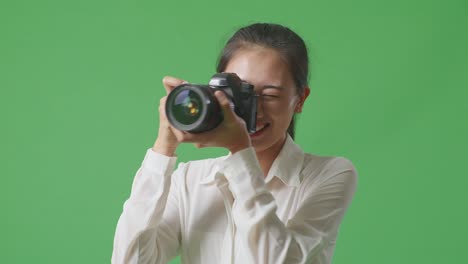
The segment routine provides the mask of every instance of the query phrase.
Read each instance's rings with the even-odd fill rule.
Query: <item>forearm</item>
[[[313,191],[300,201],[293,217],[284,224],[276,214],[277,206],[275,199],[268,189],[263,179],[263,175],[253,151],[246,150],[237,155],[232,155],[225,163],[223,171],[229,183],[229,187],[235,200],[231,211],[236,231],[236,236],[240,238],[241,244],[234,247],[246,253],[240,255],[249,257],[249,261],[253,263],[309,263],[312,259],[314,263],[329,263],[330,257],[325,248],[329,247],[334,241],[339,224],[354,191],[356,178],[354,171],[346,169],[326,178],[320,185],[315,185]]]
[[[162,155],[156,155],[148,150],[144,160],[134,179],[130,196],[124,204],[123,211],[118,222],[114,240],[114,247],[112,257],[112,263],[135,263],[142,256],[139,256],[144,248],[154,244],[157,227],[161,220],[165,209],[171,181],[171,175],[174,169],[175,163],[175,158],[166,157]],[[148,249],[148,254],[158,254]]]
[[[236,231],[242,242],[243,250],[250,255],[252,263],[307,263],[306,261],[311,258],[315,259],[314,264],[321,264],[326,262],[317,261],[320,259],[320,253],[327,241],[327,237],[325,233],[318,232],[312,228],[307,230],[303,228],[296,230],[288,227],[280,220],[276,214],[277,205],[274,199],[270,193],[265,192],[245,201],[237,200],[232,211],[233,218],[235,219]]]

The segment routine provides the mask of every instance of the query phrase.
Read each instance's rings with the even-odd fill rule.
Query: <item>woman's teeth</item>
[[[254,132],[258,132],[268,127],[269,125],[269,123],[265,123],[261,125],[257,125],[256,127],[256,131]]]
[[[257,132],[266,127],[266,124],[259,126],[256,127],[256,132]]]

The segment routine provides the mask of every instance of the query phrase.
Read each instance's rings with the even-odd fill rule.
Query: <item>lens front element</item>
[[[203,108],[202,100],[198,94],[192,90],[182,90],[176,95],[172,109],[173,113],[173,117],[180,123],[184,125],[190,125],[196,122],[200,118]]]
[[[166,103],[166,115],[169,121],[174,128],[192,133],[199,133],[213,129],[222,122],[223,118],[221,109],[214,96],[212,87],[205,85],[200,85],[184,84],[173,89],[168,95]]]

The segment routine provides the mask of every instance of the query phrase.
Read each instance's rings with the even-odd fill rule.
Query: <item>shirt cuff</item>
[[[160,168],[166,168],[166,171],[173,171],[175,168],[177,157],[170,157],[153,151],[152,148],[149,148],[146,153],[146,154],[142,163],[142,167],[150,171],[158,171],[162,169]]]
[[[234,199],[241,200],[246,200],[251,199],[259,194],[264,192],[267,190],[265,185],[263,173],[261,169],[253,147],[249,147],[229,156],[221,162],[220,170],[225,176],[229,183],[229,187],[233,195]]]

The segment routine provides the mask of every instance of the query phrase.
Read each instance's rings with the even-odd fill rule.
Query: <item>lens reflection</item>
[[[200,117],[203,108],[202,101],[199,95],[191,90],[184,89],[177,94],[173,105],[173,109],[174,118],[179,122],[185,125],[190,125],[196,122]]]

